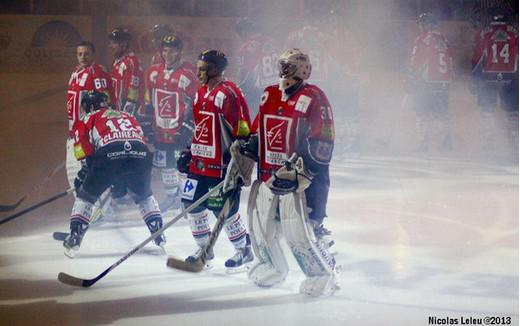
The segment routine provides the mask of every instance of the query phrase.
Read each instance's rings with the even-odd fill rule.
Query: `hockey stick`
[[[209,198],[213,193],[222,188],[224,181],[222,181],[216,186],[201,197],[169,222],[164,225],[164,226],[134,248],[124,256],[105,270],[100,274],[94,278],[90,279],[83,279],[75,277],[63,272],[58,273],[58,280],[63,283],[74,286],[83,287],[89,287],[93,285],[123,262],[161,234],[168,228],[188,213],[197,207]]]
[[[9,205],[0,205],[0,212],[6,212],[11,211],[17,208],[31,193],[36,191],[39,189],[55,175],[59,170],[65,166],[65,161],[63,161],[50,172],[40,183],[36,185],[28,192],[18,200],[15,204]]]
[[[187,262],[187,261],[172,257],[169,257],[167,261],[167,266],[173,268],[185,271],[197,273],[203,270],[207,260],[206,258],[208,254],[213,248],[216,242],[223,227],[225,220],[228,216],[229,212],[235,202],[233,200],[235,192],[240,188],[236,188],[226,195],[227,197],[223,207],[219,213],[217,219],[217,221],[204,248],[201,249],[201,254],[195,262]]]
[[[45,200],[27,208],[0,221],[0,225],[5,223],[18,217],[36,209],[49,203],[67,195],[73,192],[75,188],[71,188],[67,190],[51,197]]]
[[[6,212],[11,211],[17,208],[21,203],[23,201],[26,199],[27,195],[26,195],[21,198],[15,204],[9,205],[0,205],[0,212]]]

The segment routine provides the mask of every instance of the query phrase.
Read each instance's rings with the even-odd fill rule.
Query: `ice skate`
[[[227,268],[226,273],[231,274],[238,273],[246,271],[250,268],[251,263],[254,259],[253,253],[251,249],[251,244],[249,239],[249,235],[247,235],[247,243],[245,247],[237,249],[234,256],[225,261],[225,267]]]
[[[162,228],[163,224],[162,219],[161,217],[156,215],[149,218],[145,221],[148,228],[151,234],[155,234],[158,230]],[[159,236],[154,239],[154,243],[159,247],[166,253],[164,247],[166,243],[166,239],[164,235],[165,234],[160,234]]]
[[[206,261],[204,266],[204,270],[208,270],[213,268],[213,263],[210,261],[214,259],[214,252],[212,248],[208,253],[206,257]],[[185,260],[186,262],[191,263],[196,263],[199,259],[202,253],[203,248],[199,246],[199,248],[195,254],[188,256]]]
[[[65,249],[64,254],[70,258],[74,258],[79,250],[83,237],[85,233],[88,228],[88,224],[82,221],[78,220],[72,220],[70,227],[70,233],[63,242],[63,245]]]

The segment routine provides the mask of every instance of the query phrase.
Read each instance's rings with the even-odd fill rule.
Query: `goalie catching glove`
[[[285,195],[294,192],[302,192],[307,188],[308,188],[312,181],[311,173],[305,169],[303,158],[298,156],[295,152],[289,159],[290,160],[285,161],[283,166],[279,168],[276,172],[266,183],[267,185],[275,195]]]

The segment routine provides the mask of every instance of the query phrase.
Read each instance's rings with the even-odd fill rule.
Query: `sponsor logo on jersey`
[[[180,109],[179,104],[179,94],[176,92],[167,91],[162,89],[155,89],[154,106],[159,109],[155,111],[155,118],[157,126],[163,129],[176,129],[179,125],[179,113]]]
[[[265,115],[264,118],[265,133],[264,137],[265,149],[265,159],[267,163],[275,165],[282,165],[284,161],[288,159],[287,153],[289,149],[289,140],[292,122],[291,118],[272,115]]]
[[[188,178],[185,181],[182,188],[183,189],[181,197],[183,199],[189,200],[193,200],[196,190],[198,182],[197,180]]]
[[[312,99],[308,96],[304,95],[300,95],[295,106],[295,110],[303,113],[304,114],[306,113]]]
[[[200,112],[202,117],[195,127],[194,141],[191,146],[192,154],[198,156],[210,158],[215,158],[216,153],[215,142],[215,117],[214,113],[210,112]]]

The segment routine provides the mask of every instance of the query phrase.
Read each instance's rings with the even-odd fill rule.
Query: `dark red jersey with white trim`
[[[180,131],[187,115],[192,113],[186,111],[191,110],[193,102],[198,86],[198,82],[195,73],[194,66],[188,63],[183,63],[176,69],[167,69],[165,63],[150,66],[147,72],[145,102],[151,104],[153,108],[154,133],[155,141],[166,143],[175,143],[174,138]]]
[[[417,80],[432,83],[440,82],[445,83],[451,82],[453,77],[453,62],[452,53],[445,35],[436,30],[423,33],[415,39],[409,70],[412,77]]]
[[[83,117],[83,113],[80,109],[82,96],[89,91],[94,90],[105,93],[108,97],[110,102],[113,98],[113,92],[110,75],[103,66],[95,63],[85,67],[77,66],[72,73],[68,83],[67,100],[67,106],[69,125],[69,133],[71,133],[74,123]]]
[[[250,132],[250,128],[251,124],[250,120],[249,109],[242,93],[238,87],[231,81],[222,81],[210,91],[206,85],[199,88],[196,94],[193,110],[193,115],[195,126],[195,132],[193,137],[191,146],[192,160],[190,164],[190,172],[199,175],[219,178],[223,177],[226,164],[224,156],[228,151],[231,144],[235,139],[248,136]]]
[[[112,82],[115,95],[114,102],[118,110],[122,110],[126,101],[131,101],[137,103],[142,103],[144,93],[143,72],[139,60],[133,52],[130,52],[119,58],[114,61],[111,73]]]
[[[332,110],[327,98],[321,89],[311,84],[304,84],[297,92],[287,99],[282,99],[282,93],[276,84],[266,88],[262,97],[259,112],[253,124],[252,133],[258,134],[259,140],[259,174],[262,181],[266,181],[282,166],[284,161],[288,160],[292,154],[296,152],[298,147],[303,141],[314,139],[333,144],[334,138],[334,124]]]
[[[134,141],[145,143],[142,129],[136,119],[125,112],[103,108],[89,114],[83,119],[76,122],[73,129],[75,142],[74,147],[74,152],[77,159],[80,160],[92,155],[97,151],[107,145],[115,142]]]
[[[493,22],[488,27],[484,28],[476,34],[472,63],[474,72],[493,73],[516,73],[518,70],[518,32],[515,27],[506,23],[498,22]]]

